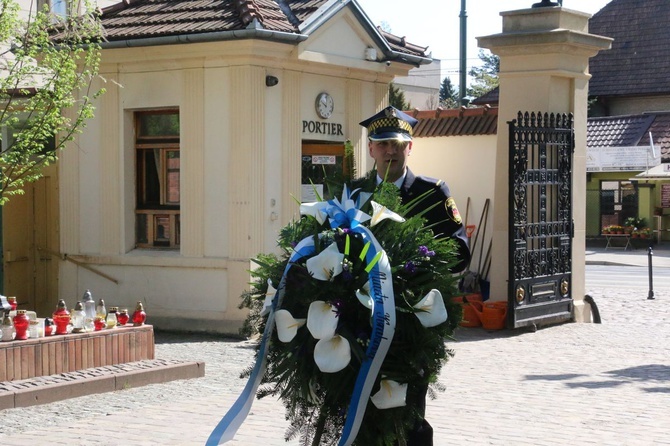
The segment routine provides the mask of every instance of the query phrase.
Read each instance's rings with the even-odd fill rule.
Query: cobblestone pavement
[[[478,328],[460,328],[452,347],[457,355],[445,366],[440,380],[449,390],[428,403],[427,417],[435,429],[435,445],[670,445],[670,290],[657,291],[656,300],[646,300],[646,283],[627,288],[587,290],[598,304],[603,324],[566,324],[543,328],[537,331],[488,331]],[[205,377],[153,385],[72,399],[44,405],[0,411],[0,446],[47,445],[130,445],[203,445],[211,431],[238,395],[245,383],[238,375],[252,364],[253,346],[249,342],[202,335],[177,335],[157,332],[156,358],[206,362]],[[297,441],[285,443],[282,437],[286,426],[281,405],[275,400],[266,399],[255,402],[246,421],[230,445],[297,445]]]

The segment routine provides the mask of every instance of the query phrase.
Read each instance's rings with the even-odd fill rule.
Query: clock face
[[[327,93],[321,93],[317,96],[315,106],[317,115],[324,119],[331,117],[334,109],[334,101],[332,97]]]

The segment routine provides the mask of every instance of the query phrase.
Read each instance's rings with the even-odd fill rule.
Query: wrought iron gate
[[[519,113],[517,119],[509,122],[509,145],[510,151],[509,174],[509,298],[508,327],[513,328],[561,322],[572,319],[573,306],[571,272],[573,228],[572,209],[572,162],[574,147],[573,119],[571,114]]]

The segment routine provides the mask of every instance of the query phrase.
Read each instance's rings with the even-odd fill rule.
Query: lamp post
[[[467,45],[467,23],[466,4],[466,0],[461,0],[460,23],[460,51],[459,84],[459,102],[461,106],[466,105],[465,99],[466,91],[466,61],[467,57],[466,53]]]

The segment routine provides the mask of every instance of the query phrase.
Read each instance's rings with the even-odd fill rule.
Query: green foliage
[[[477,98],[482,96],[495,88],[499,85],[500,58],[487,51],[479,50],[478,57],[483,62],[482,66],[473,67],[467,74],[474,79],[467,90],[467,96]]]
[[[399,110],[408,110],[411,108],[411,104],[405,100],[405,96],[403,91],[393,83],[389,83],[389,105],[393,106]]]
[[[624,226],[632,227],[637,228],[642,228],[646,226],[646,219],[642,217],[628,217],[624,222]]]
[[[321,373],[313,358],[316,341],[305,326],[299,328],[294,338],[288,342],[281,342],[275,330],[271,336],[267,359],[267,368],[257,396],[277,395],[283,403],[290,426],[285,435],[287,441],[299,437],[301,444],[335,445],[339,440],[360,366],[366,355],[366,349],[372,333],[371,312],[357,298],[356,291],[362,289],[369,279],[365,262],[359,255],[364,248],[362,236],[345,228],[332,229],[328,221],[321,224],[313,216],[304,216],[281,229],[278,245],[282,251],[281,256],[260,254],[254,262],[258,265],[251,273],[254,278],[251,290],[243,295],[241,308],[251,309],[241,334],[248,336],[263,333],[267,316],[261,316],[268,288],[268,279],[277,288],[294,248],[304,238],[313,238],[317,254],[335,242],[340,252],[346,254],[343,262],[344,270],[329,281],[317,280],[310,275],[304,258],[292,263],[287,275],[281,309],[286,310],[296,319],[306,318],[310,304],[315,301],[327,302],[337,309],[338,325],[336,333],[347,340],[351,349],[351,361],[344,369],[334,373]],[[456,249],[452,241],[435,238],[420,216],[415,216],[402,223],[387,219],[370,228],[387,255],[390,263],[396,310],[396,328],[392,343],[371,393],[379,391],[381,377],[408,384],[407,402],[421,400],[419,388],[429,384],[431,393],[442,390],[436,381],[442,367],[453,353],[446,345],[461,319],[461,307],[450,300],[456,293],[457,277],[449,272],[455,261]],[[405,432],[417,421],[419,415],[415,404],[382,410],[369,401],[355,444],[359,446],[389,446],[404,443]],[[425,328],[416,316],[421,310],[413,307],[432,289],[440,290],[449,315],[446,321],[434,327]],[[372,200],[403,216],[415,202],[401,205],[398,188],[391,183],[383,183],[375,188]],[[372,215],[371,205],[369,200],[360,210]]]
[[[443,80],[441,84],[439,96],[441,106],[447,108],[456,108],[458,105],[458,92],[456,88],[452,85],[451,79],[447,76]]]
[[[0,154],[0,204],[4,204],[10,196],[23,193],[23,186],[42,177],[42,168],[56,161],[58,152],[81,131],[86,120],[93,116],[92,100],[104,91],[92,91],[91,82],[97,76],[100,57],[98,42],[101,36],[101,28],[96,14],[88,13],[81,16],[58,17],[50,13],[47,8],[29,14],[25,19],[20,13],[19,5],[16,0],[0,0],[0,39],[9,49],[3,53],[0,80],[0,128],[8,128],[7,136],[2,142],[2,150]],[[74,12],[80,3],[68,3],[68,9]],[[58,34],[58,42],[52,38]]]

